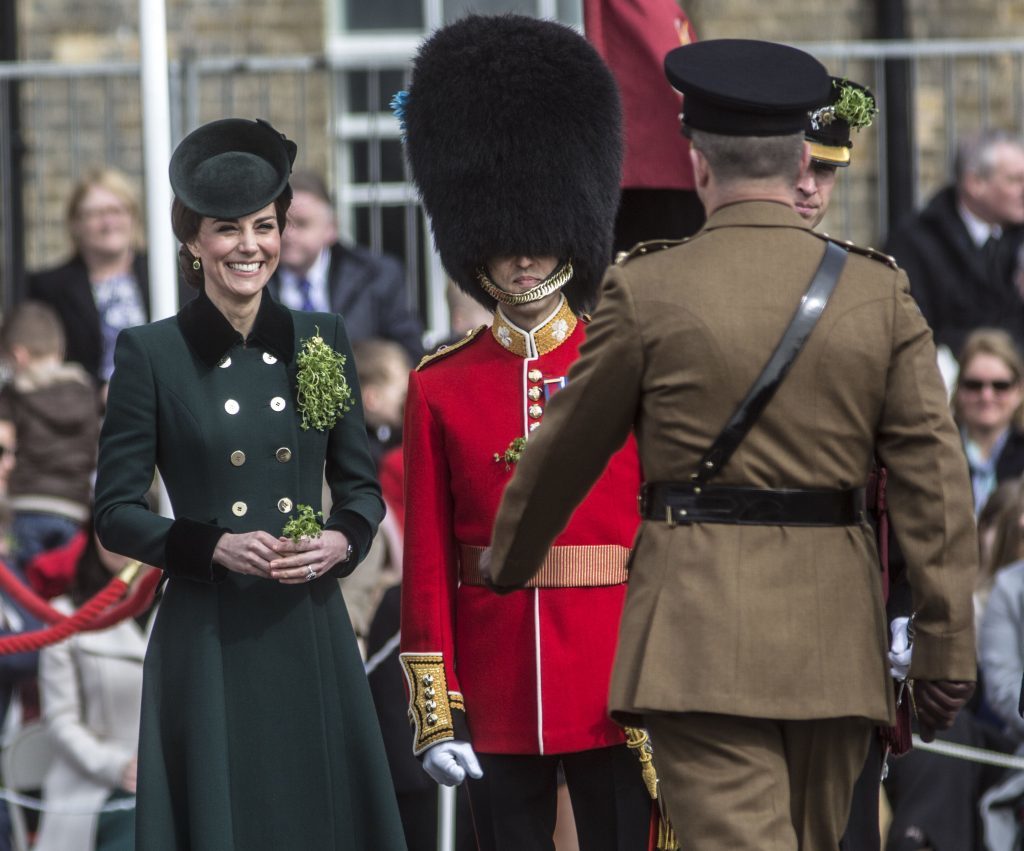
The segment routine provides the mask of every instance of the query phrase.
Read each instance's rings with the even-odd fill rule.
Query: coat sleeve
[[[601,300],[576,363],[570,369],[567,386],[556,394],[548,405],[544,426],[531,437],[504,494],[495,523],[492,545],[492,576],[498,586],[520,587],[536,573],[557,535],[564,529],[572,514],[604,470],[610,457],[623,446],[635,423],[643,378],[644,354],[636,308],[621,267],[611,267],[606,278]]]
[[[1021,596],[1024,592],[1024,564],[1004,569],[998,574],[982,618],[979,645],[979,657],[984,676],[985,700],[1017,741],[1024,740],[1024,721],[1018,711],[1018,704],[1024,672],[1024,625]]]
[[[973,518],[970,481],[960,439],[951,417],[929,329],[909,293],[906,279],[901,271],[894,296],[892,346],[884,404],[876,436],[876,450],[888,470],[889,505],[894,532],[904,555],[916,613],[914,651],[910,676],[923,679],[975,680],[976,672],[972,595],[977,572],[978,550]]]
[[[94,512],[95,527],[102,544],[112,551],[164,569],[169,575],[209,582],[221,580],[226,574],[226,569],[213,563],[212,556],[217,543],[227,529],[185,518],[174,520],[160,516],[151,511],[146,497],[154,478],[159,430],[155,379],[149,351],[134,328],[119,334],[115,351],[115,370],[108,389],[107,410],[100,437]]]
[[[59,750],[75,767],[98,783],[114,788],[119,787],[124,769],[135,754],[123,745],[101,739],[83,721],[85,715],[80,688],[81,672],[76,668],[74,640],[70,639],[42,650],[40,654],[39,675],[40,699],[43,719]]]
[[[384,504],[368,444],[360,391],[354,359],[343,320],[335,314],[332,348],[345,357],[344,373],[352,394],[352,408],[336,422],[328,436],[325,464],[325,477],[331,492],[332,504],[331,515],[326,519],[325,528],[342,531],[353,546],[353,558],[335,567],[332,575],[339,578],[350,573],[367,554],[374,535],[384,515]]]
[[[420,380],[420,372],[410,374],[403,435],[406,489],[406,514],[402,590],[400,661],[405,674],[410,718],[414,727],[413,753],[420,754],[438,742],[456,739],[469,741],[465,707],[454,664],[454,629],[458,569],[449,466],[442,431]]]

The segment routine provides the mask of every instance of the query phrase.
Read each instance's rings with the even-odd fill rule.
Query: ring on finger
[[[307,565],[307,573],[305,577],[305,581],[311,581],[316,579],[318,575],[315,569],[311,565]]]

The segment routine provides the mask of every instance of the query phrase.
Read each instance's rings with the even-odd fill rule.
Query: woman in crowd
[[[138,851],[177,851],[184,848],[229,851],[405,849],[401,828],[371,697],[336,579],[351,572],[365,555],[384,509],[368,448],[356,374],[343,322],[338,315],[287,310],[264,291],[277,265],[291,192],[288,182],[297,147],[265,122],[226,118],[200,127],[179,144],[169,166],[175,197],[171,214],[183,274],[200,293],[174,317],[120,334],[100,445],[96,498],[96,528],[107,547],[163,568],[168,579],[147,654],[141,723],[136,841]],[[301,507],[319,507],[325,474],[333,504],[321,531],[311,519],[303,537],[285,538],[283,526]],[[144,500],[155,466],[164,478],[175,520],[151,513]]]
[[[100,631],[84,632],[40,652],[39,681],[42,715],[55,743],[56,758],[44,780],[43,798],[55,811],[43,813],[36,851],[132,851],[134,839],[134,812],[127,808],[98,815],[106,801],[128,798],[135,793],[139,719],[148,612]],[[99,592],[125,564],[127,559],[103,548],[89,528],[86,547],[78,559],[69,596],[56,599],[53,607],[68,614]]]
[[[65,360],[80,364],[99,381],[107,381],[113,369],[114,342],[120,330],[147,322],[149,310],[149,295],[145,256],[139,252],[141,231],[139,202],[130,180],[121,172],[111,167],[88,171],[73,189],[67,207],[67,227],[73,247],[73,256],[62,265],[31,275],[28,282],[29,297],[49,304],[62,320],[66,336]]]
[[[1019,476],[1024,472],[1024,434],[1021,430],[1022,414],[1024,363],[1011,337],[1005,331],[994,329],[979,329],[970,334],[965,343],[959,359],[959,372],[953,396],[954,415],[960,428],[970,468],[976,514],[981,509],[1000,481]]]

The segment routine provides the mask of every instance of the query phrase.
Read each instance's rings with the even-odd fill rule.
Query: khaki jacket
[[[493,538],[495,578],[499,584],[518,585],[535,571],[551,540],[630,430],[635,430],[647,481],[686,481],[762,368],[780,338],[823,255],[825,242],[783,204],[747,201],[716,210],[702,231],[683,245],[654,246],[610,270],[579,361],[547,412],[549,425],[531,439],[502,503]],[[886,660],[887,636],[875,545],[867,523],[839,528],[647,523],[638,532],[611,687],[610,708],[620,719],[653,711],[698,711],[784,719],[861,716],[885,722],[893,716]],[[912,675],[922,678],[975,679],[971,594],[978,562],[967,467],[937,368],[932,336],[911,297],[905,274],[886,262],[851,251],[836,291],[785,382],[714,483],[773,488],[849,488],[865,484],[875,452],[889,468],[892,524],[906,558],[918,618]]]

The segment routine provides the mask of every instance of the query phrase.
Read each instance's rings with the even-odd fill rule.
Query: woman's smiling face
[[[258,211],[238,219],[217,219],[204,217],[197,235],[186,247],[202,262],[206,294],[216,303],[221,299],[236,302],[244,302],[258,296],[279,264],[281,245],[281,236],[274,203]]]

